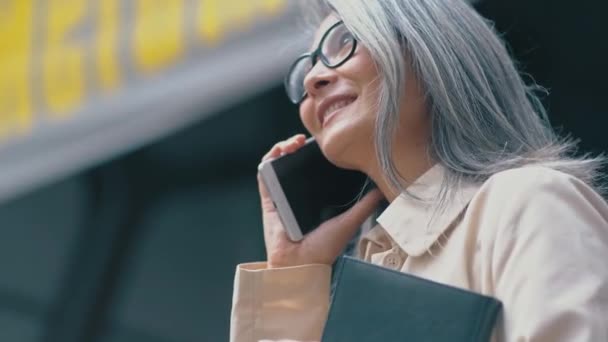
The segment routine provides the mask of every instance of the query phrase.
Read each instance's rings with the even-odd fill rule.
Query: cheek
[[[379,80],[379,74],[369,52],[363,48],[358,50],[355,56],[353,56],[351,63],[345,64],[344,74],[355,83],[359,91],[360,99],[364,102],[362,107],[369,109],[374,108],[378,98],[379,88],[378,90]]]
[[[364,47],[356,51],[358,52],[352,57],[352,62],[344,65],[348,65],[348,70],[346,71],[353,80],[357,82],[361,86],[365,86],[372,83],[375,83],[379,75],[374,62],[370,54]]]
[[[305,127],[311,134],[314,133],[316,125],[315,124],[316,121],[314,117],[314,110],[312,101],[307,98],[302,103],[299,108],[299,112],[300,118],[302,122]]]

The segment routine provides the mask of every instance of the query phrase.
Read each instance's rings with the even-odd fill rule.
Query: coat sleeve
[[[519,193],[511,193],[508,201],[489,201],[492,215],[499,218],[493,239],[494,250],[491,259],[490,271],[495,290],[495,296],[502,300],[504,306],[502,331],[498,331],[500,341],[515,342],[608,341],[608,208],[604,200],[589,187],[576,178],[560,173],[541,173]],[[495,194],[489,193],[489,197],[500,196],[501,190],[499,186]],[[512,178],[511,189],[517,181]]]
[[[331,267],[327,265],[307,265],[292,267],[267,269],[265,262],[237,265],[234,287],[231,319],[230,342],[255,342],[268,340],[275,341],[285,340],[304,341],[320,341],[328,311],[330,291]]]

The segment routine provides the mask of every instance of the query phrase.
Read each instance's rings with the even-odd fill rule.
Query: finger
[[[292,140],[300,142],[302,143],[305,142],[306,138],[306,135],[304,134],[296,134],[290,139],[294,139]]]
[[[270,159],[278,158],[281,154],[281,150],[280,143],[276,143],[271,149],[262,159],[262,163],[263,162]],[[264,182],[260,173],[258,171],[257,176],[257,177],[259,192],[261,196],[262,200],[263,200],[269,197],[269,195]]]
[[[281,148],[279,144],[280,143],[276,143],[270,150],[270,151],[265,154],[262,158],[262,162],[272,158],[276,158],[280,156],[281,154]]]
[[[269,198],[269,193],[264,182],[259,172],[257,175],[257,178],[259,191],[261,198],[263,201]]]
[[[306,140],[306,136],[303,134],[297,134],[286,140],[276,143],[266,155],[262,158],[262,162],[272,158],[277,158],[284,153],[293,153],[298,149],[304,144]],[[272,210],[274,206],[273,206],[271,201],[269,201],[270,197],[267,189],[259,172],[257,176],[259,192],[262,200],[262,205],[268,209]]]
[[[310,233],[312,239],[318,238],[330,241],[334,241],[334,247],[340,250],[344,247],[356,232],[364,221],[372,214],[377,207],[379,202],[384,198],[383,194],[376,188],[367,194],[351,208],[342,214],[325,222],[319,227]]]
[[[268,191],[262,177],[258,171],[257,175],[258,187],[259,192],[262,202],[262,207],[271,211],[273,207],[271,199]],[[280,142],[275,144],[267,154],[263,156],[262,161],[263,162],[267,160],[277,158],[282,154],[280,144],[282,143]]]
[[[306,139],[303,135],[302,135],[295,138],[286,143],[282,148],[284,154],[288,154],[293,153],[300,149],[305,143]]]
[[[379,203],[384,197],[379,189],[374,189],[368,193],[350,209],[336,218],[337,220],[341,221],[340,223],[346,226],[354,226],[357,228],[372,214],[377,207]]]
[[[289,145],[300,145],[304,144],[306,140],[306,136],[303,134],[297,134],[290,138],[291,139],[286,140],[286,144]]]
[[[280,143],[279,144],[280,147],[282,151],[282,153],[292,153],[296,151],[298,149],[304,144],[306,139],[305,135],[301,134],[297,134],[286,140]]]
[[[306,135],[302,134],[298,134],[294,136],[295,141],[299,144],[303,144],[305,143],[307,138]]]
[[[275,158],[279,157],[282,153],[290,153],[289,150],[293,150],[294,147],[299,147],[305,143],[306,137],[304,134],[297,134],[286,140],[276,143],[266,155],[261,159],[264,161],[270,158]]]

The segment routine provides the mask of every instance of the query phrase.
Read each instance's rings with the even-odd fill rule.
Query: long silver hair
[[[558,137],[553,131],[538,95],[545,90],[532,82],[526,84],[517,69],[504,44],[491,23],[478,14],[472,6],[463,0],[319,0],[305,2],[309,17],[316,25],[330,13],[335,12],[359,41],[370,51],[380,75],[375,141],[377,158],[387,179],[395,189],[405,193],[408,181],[401,178],[391,158],[392,143],[399,119],[399,103],[405,88],[406,70],[413,72],[425,90],[430,111],[432,127],[429,155],[447,169],[439,197],[440,203],[445,203],[453,190],[464,180],[482,181],[501,171],[531,164],[544,166],[570,174],[592,185],[596,184],[603,158],[575,157],[576,141]]]

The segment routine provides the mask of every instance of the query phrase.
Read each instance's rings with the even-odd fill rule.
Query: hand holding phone
[[[268,261],[268,267],[280,267],[310,264],[332,264],[340,254],[362,223],[369,217],[383,197],[377,189],[371,191],[345,212],[324,222],[317,228],[307,234],[299,241],[293,241],[289,238],[284,225],[261,175],[258,172],[258,183],[260,192],[263,215],[264,232]],[[264,157],[262,162],[278,158],[282,155],[295,153],[306,144],[305,135],[296,135],[290,139],[276,144]]]

